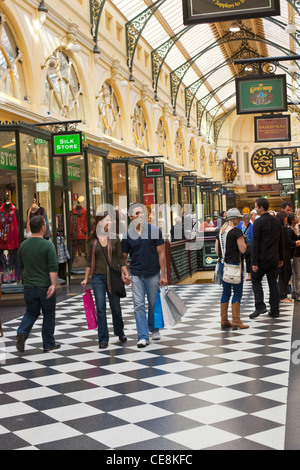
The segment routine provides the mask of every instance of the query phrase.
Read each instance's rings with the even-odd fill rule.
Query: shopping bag
[[[164,324],[170,327],[174,327],[177,323],[181,322],[181,317],[176,310],[177,309],[172,308],[172,311],[167,302],[167,290],[162,288],[161,293],[161,302],[164,321]]]
[[[156,303],[154,311],[154,328],[163,329],[164,327],[164,322],[162,309],[161,300],[161,294],[159,290],[157,297]]]
[[[221,285],[222,284],[221,279],[221,277],[219,269],[219,263],[217,262],[214,273],[212,281],[215,284]]]
[[[83,301],[85,313],[89,330],[92,329],[96,329],[97,327],[97,315],[95,306],[91,291],[90,289],[86,289],[84,294],[83,297]]]
[[[172,306],[172,309],[175,308],[180,316],[184,316],[187,310],[187,307],[184,302],[172,287],[168,287],[166,291],[166,295],[169,307],[170,306]]]

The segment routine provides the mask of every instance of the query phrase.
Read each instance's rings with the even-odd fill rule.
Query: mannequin
[[[17,254],[19,246],[19,234],[17,210],[16,206],[11,202],[8,194],[7,193],[4,200],[5,200],[0,209],[0,271],[2,271],[2,283],[13,282],[20,280],[21,276],[20,270],[18,264]]]
[[[73,210],[70,215],[70,229],[72,244],[72,261],[74,260],[77,250],[80,257],[82,253],[86,253],[87,226],[87,210],[81,205],[81,201],[78,199],[77,204]]]
[[[45,236],[46,239],[49,239],[50,235],[50,231],[46,210],[38,204],[36,198],[33,198],[33,202],[27,213],[27,220],[26,237],[30,237],[31,235],[30,226],[30,222],[31,218],[37,215],[41,215],[45,218],[47,226],[47,230]]]

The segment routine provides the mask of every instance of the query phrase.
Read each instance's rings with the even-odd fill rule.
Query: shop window
[[[98,207],[106,202],[106,196],[105,187],[106,189],[105,173],[104,158],[100,156],[88,153],[88,164],[89,172],[88,176],[89,180],[89,191],[90,205],[91,225],[92,227],[97,211]]]
[[[17,177],[16,149],[15,144],[15,132],[1,132],[0,135],[0,284],[8,284],[21,282],[21,273],[19,268],[17,255],[20,242],[20,237],[23,226],[19,224],[18,192]]]
[[[0,91],[8,95],[23,99],[26,95],[26,91],[23,89],[25,81],[24,80],[21,62],[22,54],[15,42],[6,22],[4,15],[0,12]]]
[[[141,191],[140,184],[139,167],[132,165],[128,165],[128,172],[129,194],[129,205],[133,204],[134,203],[140,203],[141,201]]]
[[[102,87],[100,92],[97,98],[98,104],[99,126],[104,134],[114,137],[120,140],[122,138],[121,115],[121,111],[115,94],[114,89],[108,82],[105,82]]]
[[[135,144],[137,148],[144,150],[149,151],[148,138],[148,133],[146,120],[144,112],[142,107],[138,103],[134,109],[134,113],[132,118],[133,134]]]
[[[31,218],[35,215],[44,215],[47,226],[46,238],[52,238],[52,232],[51,208],[50,185],[49,158],[49,145],[47,141],[24,134],[20,134],[21,169],[22,179],[23,218],[24,227],[24,238],[31,236],[29,223]]]
[[[67,163],[69,210],[70,210],[69,217],[71,244],[71,251],[72,271],[77,270],[80,272],[86,266],[87,250],[88,227],[87,222],[86,191],[85,169],[83,156],[78,156],[74,157],[67,157]]]
[[[60,51],[56,51],[47,61],[45,65],[47,73],[46,78],[46,96],[48,101],[49,111],[53,113],[69,119],[84,119],[84,115],[83,98],[80,84],[72,62],[67,55]]]
[[[175,140],[175,154],[177,162],[179,165],[183,166],[184,162],[184,149],[183,140],[180,133],[177,130]]]
[[[114,208],[117,212],[119,217],[119,225],[116,229],[117,233],[121,236],[126,233],[127,229],[127,188],[126,163],[113,162],[112,165],[112,174],[113,196],[113,204]]]
[[[158,153],[168,159],[167,144],[167,133],[164,126],[164,122],[160,119],[158,124],[157,133],[157,143]]]

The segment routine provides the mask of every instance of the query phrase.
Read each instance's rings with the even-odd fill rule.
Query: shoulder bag
[[[225,251],[222,246],[221,239],[221,234],[219,237],[219,241],[221,248],[223,261],[224,265],[223,274],[223,281],[232,284],[240,284],[241,282],[242,273],[241,256],[239,265],[230,264],[225,262]],[[225,249],[226,247],[226,240],[225,242]]]
[[[121,298],[125,298],[126,296],[126,289],[121,277],[121,272],[117,270],[113,269],[109,262],[104,249],[100,243],[102,250],[107,262],[109,270],[110,278],[110,282],[111,294],[117,296]]]

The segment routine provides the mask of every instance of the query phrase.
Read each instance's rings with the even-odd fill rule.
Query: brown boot
[[[241,329],[245,329],[249,328],[249,325],[244,325],[240,319],[240,303],[238,302],[236,302],[232,304],[232,326],[233,330],[235,330],[239,328]]]
[[[228,319],[228,307],[229,303],[228,302],[226,303],[221,303],[221,328],[224,329],[229,328],[232,326]]]

